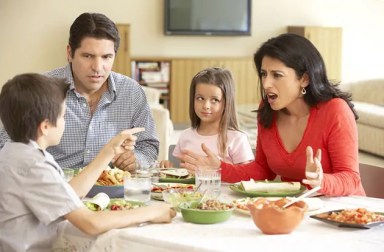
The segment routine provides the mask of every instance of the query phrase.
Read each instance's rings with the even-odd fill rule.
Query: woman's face
[[[295,70],[286,66],[283,62],[277,59],[266,56],[262,59],[261,74],[261,80],[264,91],[270,105],[273,110],[277,111],[288,107],[295,104],[299,99],[302,100],[302,96],[301,92],[302,88],[308,85],[307,75],[305,74],[302,78],[298,79]]]
[[[214,85],[204,83],[200,83],[196,85],[194,101],[194,108],[195,112],[200,119],[201,123],[208,122],[206,123],[219,122],[221,120],[225,104],[225,100],[222,92],[220,88]]]

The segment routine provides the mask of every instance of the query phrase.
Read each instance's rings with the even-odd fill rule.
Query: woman
[[[353,107],[350,95],[342,91],[328,80],[324,63],[320,54],[310,41],[303,37],[292,34],[284,34],[266,41],[254,55],[254,60],[261,83],[260,88],[262,99],[258,111],[258,131],[256,155],[256,160],[248,164],[232,165],[219,161],[206,146],[202,147],[207,156],[201,156],[189,151],[185,151],[182,159],[186,162],[181,165],[193,171],[198,165],[222,167],[222,180],[229,182],[234,182],[251,179],[260,180],[264,179],[273,180],[278,174],[283,181],[300,181],[310,187],[321,186],[320,192],[327,195],[365,195],[360,178],[358,166],[358,148],[357,129],[355,121],[358,117]]]

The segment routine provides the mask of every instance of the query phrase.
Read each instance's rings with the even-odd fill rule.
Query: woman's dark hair
[[[18,75],[8,81],[4,85],[0,94],[0,117],[6,131],[13,141],[27,143],[31,140],[37,140],[37,130],[40,124],[47,119],[52,125],[56,126],[57,119],[62,111],[62,105],[65,99],[69,85],[62,79],[58,79],[37,74],[31,73]]]
[[[261,73],[262,60],[266,56],[276,59],[282,62],[288,67],[294,69],[298,78],[302,78],[304,74],[308,74],[309,84],[306,88],[306,93],[303,98],[306,103],[311,107],[334,98],[340,98],[346,101],[348,105],[351,109],[357,121],[358,116],[351,101],[351,94],[342,91],[338,88],[338,84],[331,83],[328,79],[324,62],[319,52],[311,42],[305,38],[296,34],[286,33],[270,39],[263,44],[254,55],[254,61],[259,79],[260,89],[262,100],[260,107],[257,111],[259,121],[263,126],[267,128],[271,127],[274,115],[274,112],[270,106],[261,83],[262,78]]]
[[[84,13],[77,17],[71,26],[70,31],[69,41],[69,45],[71,49],[72,57],[73,57],[75,52],[81,45],[82,40],[87,37],[90,37],[98,39],[106,39],[110,40],[114,42],[114,50],[116,54],[120,43],[120,39],[118,31],[116,26],[114,22],[104,15],[99,13]]]
[[[213,85],[217,87],[222,91],[224,103],[224,107],[222,116],[220,122],[220,126],[218,140],[218,144],[219,156],[224,157],[225,152],[227,147],[227,130],[234,130],[239,131],[238,121],[237,116],[235,104],[235,86],[233,78],[231,73],[229,70],[217,67],[213,67],[204,69],[197,73],[193,78],[191,82],[190,91],[189,112],[191,123],[191,127],[196,129],[200,126],[201,120],[197,115],[195,111],[194,107],[196,88],[197,84],[206,84]]]

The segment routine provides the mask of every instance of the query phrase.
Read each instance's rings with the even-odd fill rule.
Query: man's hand
[[[125,171],[129,171],[130,173],[134,173],[136,169],[136,158],[134,154],[133,150],[127,150],[125,152],[115,156],[115,157],[112,161],[113,165],[118,168]]]

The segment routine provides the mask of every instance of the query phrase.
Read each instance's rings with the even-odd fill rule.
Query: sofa
[[[359,149],[363,151],[384,157],[384,79],[373,79],[371,80],[367,80],[355,82],[343,83],[341,86],[342,90],[349,91],[352,95],[352,100],[359,117],[357,121]]]
[[[159,154],[158,159],[159,161],[168,159],[168,150],[170,143],[171,136],[173,133],[173,124],[170,118],[170,113],[168,109],[164,108],[162,104],[160,104],[160,95],[161,95],[160,91],[154,88],[143,86],[144,91],[149,105],[151,110],[152,115],[155,122],[156,130],[159,140],[160,144],[159,149]]]

